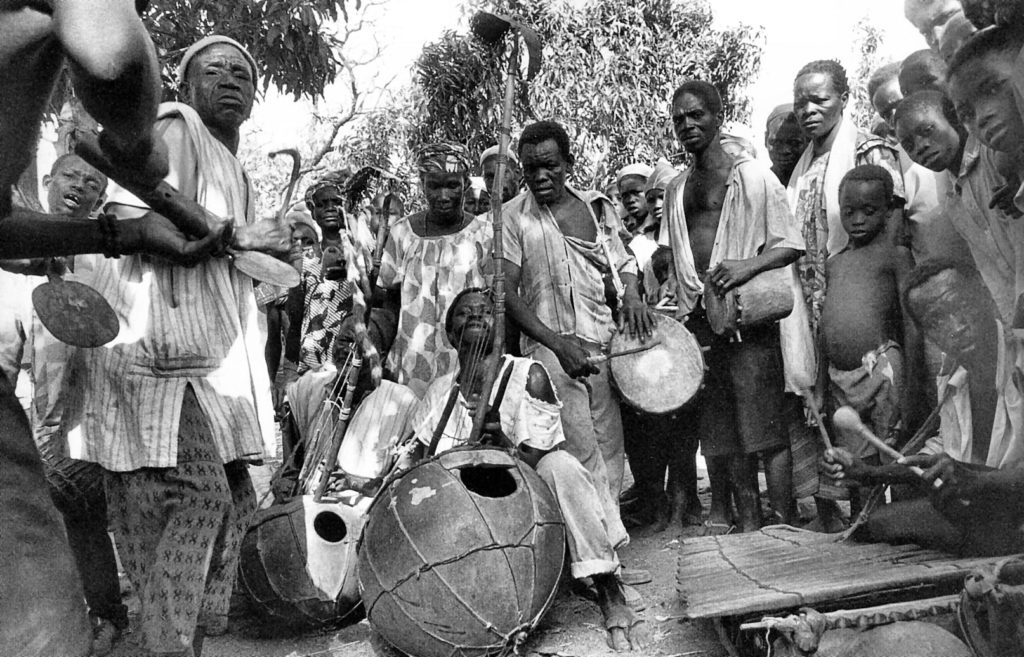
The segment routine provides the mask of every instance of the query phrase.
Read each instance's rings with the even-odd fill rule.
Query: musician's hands
[[[937,480],[941,480],[943,486],[947,484],[955,484],[960,472],[960,463],[945,453],[938,454],[918,454],[904,457],[897,460],[897,464],[909,467],[915,466],[920,468],[924,471],[920,478],[932,488]]]
[[[599,373],[598,367],[589,361],[590,354],[577,343],[572,340],[560,337],[552,350],[564,371],[572,378],[580,378]]]
[[[254,223],[236,227],[231,245],[235,250],[249,250],[260,251],[280,257],[288,256],[291,245],[291,232],[289,227],[279,222],[275,219],[262,220]]]
[[[724,260],[708,272],[708,280],[718,294],[722,294],[749,281],[757,272],[752,260]]]
[[[655,325],[655,320],[648,306],[635,291],[627,290],[622,297],[618,330],[622,332],[628,325],[630,337],[638,339],[643,343],[651,336]]]
[[[872,467],[866,464],[862,460],[855,457],[845,449],[834,447],[826,450],[822,458],[819,462],[819,470],[824,474],[838,481],[849,480],[857,481],[865,478],[870,474]]]
[[[141,217],[117,222],[119,235],[124,253],[144,253],[161,257],[179,265],[190,267],[207,260],[215,254],[223,250],[223,240],[225,233],[229,228],[229,224],[225,222],[213,229],[203,238],[190,240],[168,219],[151,211]]]

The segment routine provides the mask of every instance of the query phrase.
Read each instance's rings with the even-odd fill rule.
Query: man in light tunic
[[[64,418],[72,457],[100,463],[105,469],[110,520],[124,568],[142,601],[141,632],[149,653],[191,655],[197,624],[207,634],[224,633],[241,541],[257,505],[246,462],[263,459],[265,448],[274,445],[273,410],[252,279],[218,258],[187,269],[138,254],[98,263],[93,283],[117,313],[121,325],[118,337],[106,347],[82,351],[82,366],[69,383],[68,417]],[[209,36],[187,49],[179,68],[182,102],[161,105],[155,130],[168,148],[170,171],[165,181],[235,227],[235,247],[287,252],[287,232],[254,222],[252,190],[236,157],[240,126],[250,113],[255,93],[256,63],[240,44],[224,36]],[[123,219],[145,213],[143,203],[114,185],[107,208]]]

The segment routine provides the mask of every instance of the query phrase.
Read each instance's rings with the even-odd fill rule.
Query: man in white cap
[[[627,213],[624,219],[626,229],[632,234],[646,221],[648,212],[644,192],[646,183],[653,170],[650,166],[642,163],[634,163],[621,168],[617,175],[616,181],[622,204]]]
[[[520,192],[520,181],[521,177],[519,163],[514,152],[510,148],[508,154],[508,163],[506,168],[502,190],[502,201],[505,202],[510,200]],[[499,146],[495,145],[485,150],[481,155],[479,163],[481,175],[488,193],[492,189],[496,175]]]
[[[189,269],[136,255],[98,262],[93,284],[117,312],[121,324],[119,338],[104,349],[82,350],[82,368],[72,378],[64,429],[69,432],[71,457],[100,463],[105,469],[109,519],[124,568],[141,600],[140,630],[147,654],[197,655],[204,635],[226,632],[228,610],[242,540],[257,505],[246,462],[262,459],[274,440],[273,408],[253,282],[224,259],[213,259]],[[250,116],[255,94],[257,65],[241,44],[227,37],[210,35],[186,50],[179,69],[181,103],[161,104],[155,129],[169,152],[168,184],[233,225],[235,248],[257,248],[282,254],[288,251],[289,232],[254,220],[253,191],[236,156],[240,125]],[[147,212],[141,200],[112,185],[107,210],[124,219]]]

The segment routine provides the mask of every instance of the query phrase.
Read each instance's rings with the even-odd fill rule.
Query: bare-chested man
[[[716,89],[706,82],[690,81],[676,89],[671,107],[676,136],[695,159],[690,169],[667,185],[665,207],[668,242],[675,256],[679,312],[688,315],[687,326],[709,350],[705,355],[708,371],[702,396],[698,399],[695,419],[680,424],[680,430],[698,432],[711,477],[712,503],[708,523],[709,529],[720,533],[734,525],[730,512],[730,484],[735,492],[739,526],[744,532],[758,529],[761,521],[755,466],[758,455],[764,460],[772,509],[783,522],[791,522],[795,510],[792,497],[792,465],[783,407],[784,384],[778,324],[744,327],[742,337],[714,335],[698,300],[703,289],[720,296],[765,271],[788,266],[803,253],[804,244],[789,208],[784,190],[773,173],[745,154],[732,159],[721,147],[722,101]]]

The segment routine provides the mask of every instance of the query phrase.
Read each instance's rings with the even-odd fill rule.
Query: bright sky
[[[766,40],[760,77],[748,91],[753,101],[753,127],[756,134],[761,135],[765,119],[775,105],[791,100],[792,79],[800,66],[813,59],[838,58],[852,72],[858,61],[854,49],[854,26],[866,15],[885,33],[882,51],[887,59],[901,59],[911,52],[925,47],[924,40],[903,17],[901,0],[713,0],[712,7],[718,25],[725,26],[740,22],[763,26]],[[385,4],[373,30],[385,50],[380,62],[380,81],[395,78],[395,85],[407,80],[413,63],[424,44],[436,39],[444,30],[457,27],[459,15],[457,0],[384,0]],[[257,111],[254,122],[262,127],[267,147],[297,143],[308,134],[309,103],[297,107],[289,98],[280,98],[271,94]],[[307,117],[306,121],[296,120],[301,116]],[[329,93],[327,107],[333,98]]]

